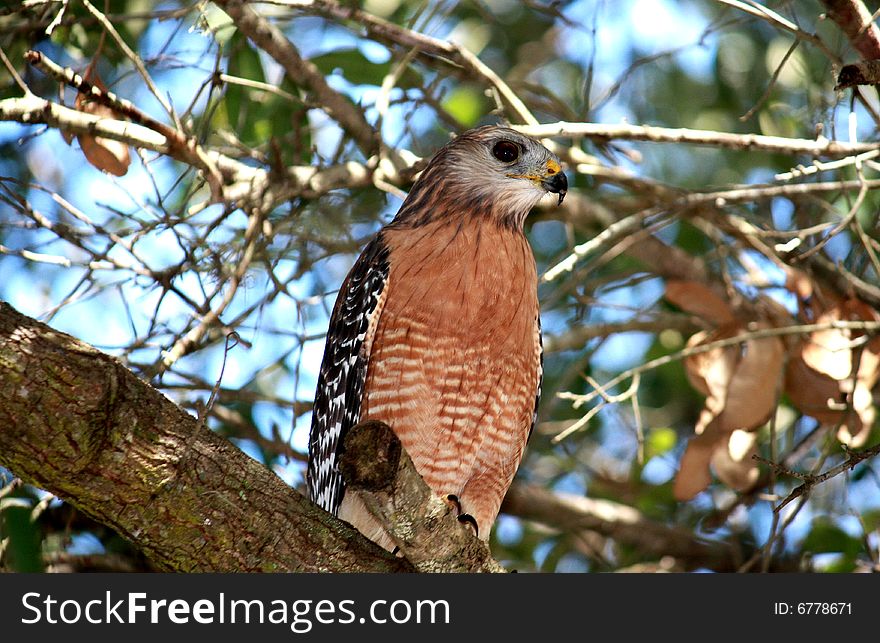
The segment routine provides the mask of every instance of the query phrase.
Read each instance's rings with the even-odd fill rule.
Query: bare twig
[[[844,448],[849,456],[846,460],[820,474],[805,474],[797,472],[787,467],[760,457],[756,455],[752,457],[774,468],[779,474],[797,478],[803,480],[802,484],[792,490],[786,498],[773,509],[777,513],[794,500],[809,493],[813,487],[854,468],[863,461],[880,454],[880,443],[872,447],[859,451],[850,451]]]
[[[839,58],[824,42],[819,36],[803,29],[793,22],[785,18],[778,13],[760,3],[749,0],[744,2],[740,0],[717,0],[717,2],[733,7],[767,22],[777,28],[790,32],[798,38],[814,45],[833,63],[839,64]]]
[[[513,126],[518,130],[531,136],[542,138],[550,137],[589,138],[602,141],[615,140],[629,140],[662,143],[682,143],[712,146],[745,151],[762,151],[787,154],[802,154],[820,157],[838,157],[874,151],[880,148],[877,143],[847,143],[829,140],[822,137],[815,140],[786,138],[755,134],[740,134],[690,129],[620,124],[616,125],[559,122],[532,126]]]
[[[370,154],[378,150],[378,137],[361,110],[346,97],[329,86],[324,76],[313,63],[304,59],[296,48],[277,27],[255,11],[251,6],[239,0],[219,0],[215,3],[224,10],[234,21],[237,27],[251,40],[275,59],[284,69],[286,74],[296,83],[310,89],[319,105],[348,132],[366,154]]]
[[[866,321],[831,321],[825,323],[796,325],[783,327],[758,329],[738,334],[728,338],[694,346],[654,359],[622,372],[609,380],[593,391],[584,395],[564,392],[557,393],[558,397],[572,400],[575,408],[592,401],[597,397],[606,395],[609,390],[630,378],[672,362],[681,360],[687,357],[720,348],[734,346],[746,341],[774,337],[811,333],[816,331],[832,329],[846,329],[873,332],[880,331],[880,322]]]
[[[282,5],[342,20],[350,21],[359,28],[364,28],[373,37],[382,42],[400,45],[408,49],[412,49],[456,67],[472,78],[481,80],[496,90],[519,121],[535,126],[538,121],[516,93],[492,70],[476,56],[465,48],[451,42],[434,38],[392,23],[356,8],[339,3],[333,0],[273,0],[271,4]]]
[[[194,137],[189,137],[181,131],[158,121],[142,111],[129,101],[116,96],[113,92],[103,90],[69,68],[61,68],[41,52],[30,50],[24,55],[28,61],[59,81],[67,84],[89,97],[89,99],[109,107],[118,113],[143,126],[153,130],[165,137],[168,145],[175,150],[167,152],[172,155],[176,154],[184,158],[192,165],[202,170],[211,186],[214,199],[218,201],[222,199],[222,178],[215,164]]]
[[[234,271],[225,285],[225,292],[219,304],[214,307],[204,315],[196,326],[174,344],[162,357],[161,361],[156,364],[157,373],[162,373],[179,359],[195,349],[211,327],[220,323],[221,315],[232,302],[236,293],[250,266],[261,231],[264,214],[256,209],[250,216],[244,239],[244,245]]]
[[[793,196],[857,189],[861,192],[880,187],[880,179],[870,180],[859,180],[813,183],[794,183],[785,185],[745,187],[707,193],[693,192],[683,194],[676,199],[663,206],[647,209],[610,224],[599,235],[573,248],[570,255],[546,271],[542,278],[543,282],[550,282],[573,270],[578,260],[595,250],[610,239],[631,233],[639,228],[646,219],[668,211],[683,212],[705,205],[720,207],[733,203],[747,202],[784,196]]]
[[[170,117],[174,117],[173,107],[161,93],[153,81],[142,60],[128,45],[113,25],[106,17],[105,15],[96,8],[87,0],[81,0],[86,9],[91,13],[111,36],[120,48],[126,57],[131,61],[135,68],[141,76],[155,98]]]
[[[1,46],[0,49],[0,60],[6,68],[19,88],[28,96],[31,92],[9,59]]]

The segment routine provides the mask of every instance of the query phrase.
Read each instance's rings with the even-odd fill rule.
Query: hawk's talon
[[[451,507],[455,508],[456,516],[460,516],[462,513],[462,509],[460,501],[457,495],[453,494],[448,494],[445,496],[445,500]]]
[[[479,528],[477,523],[475,519],[472,515],[466,513],[462,513],[458,515],[458,520],[460,523],[469,525],[473,528],[475,536],[479,537]]]

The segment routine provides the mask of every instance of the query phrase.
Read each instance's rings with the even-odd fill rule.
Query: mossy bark
[[[56,494],[99,522],[108,525],[141,549],[159,568],[174,571],[322,571],[373,572],[412,571],[412,566],[361,537],[355,530],[315,506],[262,465],[207,428],[113,358],[73,338],[21,314],[0,301],[0,464],[28,483]]]

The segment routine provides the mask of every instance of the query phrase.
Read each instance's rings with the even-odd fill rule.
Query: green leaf
[[[854,557],[862,550],[862,544],[859,539],[850,535],[835,525],[823,521],[815,523],[803,543],[802,550],[817,553],[828,553],[839,552],[850,558]]]
[[[385,78],[397,64],[393,59],[383,63],[375,63],[369,60],[357,49],[340,49],[312,58],[311,62],[316,65],[323,74],[328,75],[339,71],[347,81],[357,85],[370,85],[381,86]],[[410,65],[398,78],[396,85],[403,88],[421,86],[421,75]]]
[[[828,573],[852,573],[856,567],[854,558],[849,556],[841,555],[834,560],[828,563],[821,568],[821,571]]]
[[[443,103],[443,107],[459,122],[464,126],[469,127],[474,126],[485,112],[482,96],[475,91],[471,89],[463,87],[458,87],[447,96]]]
[[[249,108],[252,100],[252,92],[257,91],[232,83],[228,83],[225,96],[225,109],[228,120],[228,126],[237,132],[240,139],[245,142],[253,141],[254,131],[256,124],[251,116]],[[260,82],[265,82],[263,67],[258,54],[250,45],[240,32],[236,32],[229,41],[229,60],[227,68],[227,75]]]
[[[645,440],[646,457],[651,458],[666,453],[675,447],[677,440],[677,434],[674,429],[667,427],[651,429]]]
[[[41,552],[41,535],[38,526],[31,521],[32,504],[28,499],[17,497],[7,497],[0,501],[0,539],[8,538],[8,543],[6,555],[10,568],[17,572],[39,572],[43,571]]]
[[[865,531],[868,533],[872,532],[880,528],[880,510],[870,510],[862,514],[862,521]]]

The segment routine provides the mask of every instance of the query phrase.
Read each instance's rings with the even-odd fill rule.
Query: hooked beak
[[[567,193],[568,185],[567,177],[562,171],[558,162],[553,159],[549,159],[546,164],[541,182],[541,186],[549,192],[559,194],[558,205],[562,204],[564,198]]]

